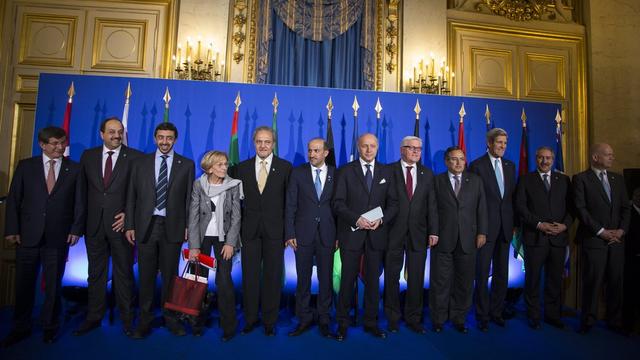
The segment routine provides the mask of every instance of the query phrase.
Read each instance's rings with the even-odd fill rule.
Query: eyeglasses
[[[58,147],[58,146],[62,147],[66,147],[66,141],[51,141],[47,143],[45,143],[54,147]]]
[[[410,151],[414,152],[418,152],[422,150],[422,147],[408,146],[401,146],[404,148]]]

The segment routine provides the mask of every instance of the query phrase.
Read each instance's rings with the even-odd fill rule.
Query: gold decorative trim
[[[33,93],[37,92],[39,77],[39,75],[35,75],[17,74],[15,84],[16,84],[15,89],[16,92],[25,93]]]
[[[238,65],[243,60],[244,56],[243,49],[243,45],[246,39],[246,35],[245,26],[247,22],[247,16],[244,12],[247,8],[247,3],[243,0],[237,0],[234,4],[234,13],[232,21],[233,23],[233,31],[231,39],[234,46],[233,59]],[[252,16],[254,19],[257,7],[256,1],[254,1]]]
[[[256,68],[257,34],[257,15],[259,7],[258,0],[253,0],[251,6],[250,12],[249,29],[249,41],[246,48],[246,51],[248,54],[246,62],[246,83],[254,83],[256,74]]]
[[[18,62],[19,65],[29,65],[51,67],[72,67],[75,49],[76,26],[79,18],[75,16],[59,15],[50,15],[39,13],[23,13]],[[32,33],[32,25],[37,22],[60,25],[69,27],[67,37],[64,41],[65,50],[64,51],[64,58],[58,59],[47,57],[29,56],[29,46]]]
[[[384,81],[384,69],[385,27],[386,18],[385,17],[385,0],[376,0],[377,13],[376,20],[375,54],[375,90],[382,90]]]
[[[13,173],[20,159],[30,156],[32,153],[33,141],[33,137],[35,126],[35,115],[36,103],[26,103],[16,102],[14,105],[14,117],[13,115],[10,155],[10,165],[8,171],[8,175],[7,179],[12,179]],[[25,120],[24,112],[31,111],[34,117],[33,119]]]
[[[145,71],[145,60],[147,56],[146,45],[148,40],[147,35],[148,20],[132,20],[109,18],[95,18],[91,69],[127,70],[128,71]],[[103,51],[102,42],[104,29],[109,26],[115,28],[137,30],[140,34],[137,45],[138,51],[136,55],[137,61],[134,63],[127,63],[125,62],[102,60]]]
[[[588,157],[589,137],[587,102],[587,96],[585,39],[583,35],[566,33],[555,33],[538,30],[525,29],[494,24],[486,24],[468,23],[457,20],[448,20],[447,33],[447,39],[448,59],[450,59],[452,68],[457,68],[455,55],[458,49],[457,38],[460,31],[470,31],[487,34],[509,36],[528,39],[551,41],[573,45],[575,48],[577,77],[575,98],[571,98],[571,108],[566,110],[570,117],[562,122],[566,125],[564,129],[570,136],[564,135],[563,140],[566,148],[565,157],[565,171],[569,174],[574,174],[586,168],[589,163]]]
[[[469,83],[469,94],[481,94],[502,97],[513,97],[514,93],[513,88],[513,55],[512,51],[499,49],[477,48],[473,47],[470,49],[471,79]],[[502,75],[504,79],[502,86],[497,87],[482,86],[478,84],[478,68],[479,66],[478,57],[483,56],[495,59],[502,59],[504,62],[504,67],[502,70]]]
[[[487,7],[490,11],[496,15],[503,16],[511,20],[518,21],[524,21],[539,20],[546,15],[555,14],[556,7],[555,4],[556,0],[482,0],[482,2],[476,5],[476,10],[480,12],[482,7]]]
[[[545,54],[541,54],[525,53],[524,65],[525,97],[530,98],[535,98],[543,100],[566,100],[565,95],[565,70],[564,57]],[[549,63],[557,65],[555,80],[556,78],[555,90],[548,90],[534,89],[532,88],[534,81],[533,76],[535,75],[531,69],[531,65],[533,62],[542,63]]]
[[[388,60],[385,65],[387,71],[390,75],[397,69],[398,40],[397,42],[399,32],[398,25],[398,14],[399,0],[390,0],[388,7],[386,34],[386,42],[385,49]]]

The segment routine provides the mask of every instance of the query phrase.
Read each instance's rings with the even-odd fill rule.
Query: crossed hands
[[[541,222],[537,227],[537,229],[541,231],[545,234],[551,236],[556,236],[563,232],[567,230],[567,226],[562,223],[555,222],[551,223],[547,222]]]

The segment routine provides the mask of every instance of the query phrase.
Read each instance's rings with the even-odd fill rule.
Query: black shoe
[[[565,329],[565,324],[559,319],[549,318],[545,317],[544,320],[544,322],[554,327],[563,330],[561,329]]]
[[[397,323],[398,322],[389,322],[388,327],[388,331],[391,333],[397,333],[399,331],[399,327]]]
[[[11,331],[2,341],[1,343],[1,347],[6,348],[18,343],[25,339],[29,337],[31,333],[31,332],[30,328],[29,330],[23,330],[19,331],[15,330]]]
[[[151,332],[151,326],[147,324],[148,325],[144,325],[140,324],[133,332],[131,336],[132,339],[143,339],[149,336]]]
[[[466,327],[464,323],[460,324],[458,323],[454,323],[453,326],[455,330],[463,334],[467,334],[468,332],[468,328]]]
[[[433,324],[432,328],[433,332],[437,333],[441,333],[443,330],[443,324]]]
[[[415,333],[420,334],[424,334],[426,333],[426,329],[420,324],[416,323],[408,323],[407,326],[409,329]]]
[[[310,323],[306,323],[304,324],[298,324],[296,328],[290,332],[289,331],[288,336],[293,337],[295,337],[301,335],[305,332],[310,329],[311,325]]]
[[[50,344],[54,343],[57,339],[57,330],[53,329],[48,329],[50,330],[44,330],[43,337],[43,342],[46,344]]]
[[[528,323],[529,327],[535,330],[539,330],[541,327],[540,321],[536,319],[530,319],[532,318],[528,319]]]
[[[492,317],[491,320],[492,322],[501,327],[505,327],[506,325],[506,323],[503,317]]]
[[[249,323],[251,324],[246,324],[242,330],[241,329],[241,334],[244,335],[251,333],[255,328],[256,327],[256,323]]]
[[[346,339],[347,335],[347,327],[345,326],[339,326],[335,336],[336,340],[341,342],[342,341]]]
[[[479,330],[486,333],[489,329],[488,321],[486,320],[479,320],[477,325]]]
[[[101,326],[101,321],[91,321],[85,320],[85,321],[81,323],[79,327],[75,330],[72,333],[73,336],[80,336],[84,335]]]
[[[186,331],[184,327],[181,323],[177,322],[170,322],[166,323],[168,330],[175,336],[181,337],[186,335]]]
[[[578,330],[578,333],[582,334],[586,334],[590,332],[592,327],[591,325],[583,324],[581,324]]]
[[[319,330],[321,335],[326,338],[330,338],[334,337],[332,333],[330,332],[328,324],[320,324],[319,326]]]
[[[386,338],[386,333],[382,330],[380,329],[376,326],[365,326],[364,329],[365,332],[370,334],[374,336],[375,337],[383,339]]]
[[[222,338],[221,336],[221,341],[223,342],[227,342],[232,339],[235,335],[235,333],[232,333],[228,334],[223,334]]]
[[[264,330],[265,335],[269,337],[272,337],[276,335],[275,327],[271,325],[272,326],[269,326],[265,325]]]

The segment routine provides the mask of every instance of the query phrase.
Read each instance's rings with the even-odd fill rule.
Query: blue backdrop
[[[357,121],[358,134],[378,131],[380,139],[379,161],[392,162],[398,160],[400,140],[405,136],[414,134],[416,100],[420,102],[420,137],[424,140],[423,162],[439,173],[445,170],[443,154],[445,148],[457,144],[459,111],[464,102],[466,113],[464,125],[468,161],[485,154],[485,104],[489,106],[495,126],[503,128],[510,134],[505,157],[518,162],[521,132],[521,113],[524,108],[528,118],[529,150],[530,155],[539,145],[555,145],[555,116],[558,104],[476,98],[320,88],[134,78],[42,74],[40,78],[35,121],[36,130],[48,125],[61,125],[66,105],[68,87],[74,82],[76,93],[73,99],[70,133],[71,158],[77,161],[85,149],[100,145],[99,123],[108,116],[122,117],[127,82],[131,83],[132,93],[128,123],[129,145],[147,152],[155,150],[152,135],[154,127],[163,120],[164,103],[162,99],[167,86],[171,94],[170,120],[177,125],[179,132],[176,151],[199,162],[202,154],[211,149],[228,151],[235,96],[240,92],[241,100],[238,134],[241,161],[255,155],[251,139],[252,130],[258,125],[271,125],[273,114],[272,100],[276,92],[279,100],[277,124],[280,156],[297,165],[306,161],[306,143],[311,137],[326,136],[327,113],[326,104],[331,96],[334,106],[332,120],[338,166],[347,162],[352,142],[354,123],[352,104],[356,95],[360,105]],[[84,242],[71,249],[64,284],[85,285],[87,276],[87,264]],[[293,291],[296,279],[294,254],[288,248],[285,253],[286,269],[285,290]],[[522,286],[524,279],[521,260],[512,258],[510,270],[510,286]],[[380,123],[376,122],[375,104],[378,97],[383,108]],[[235,264],[233,274],[236,285],[240,284],[240,265]],[[40,150],[34,133],[33,154],[39,154]],[[534,157],[529,157],[529,170],[535,167]]]

